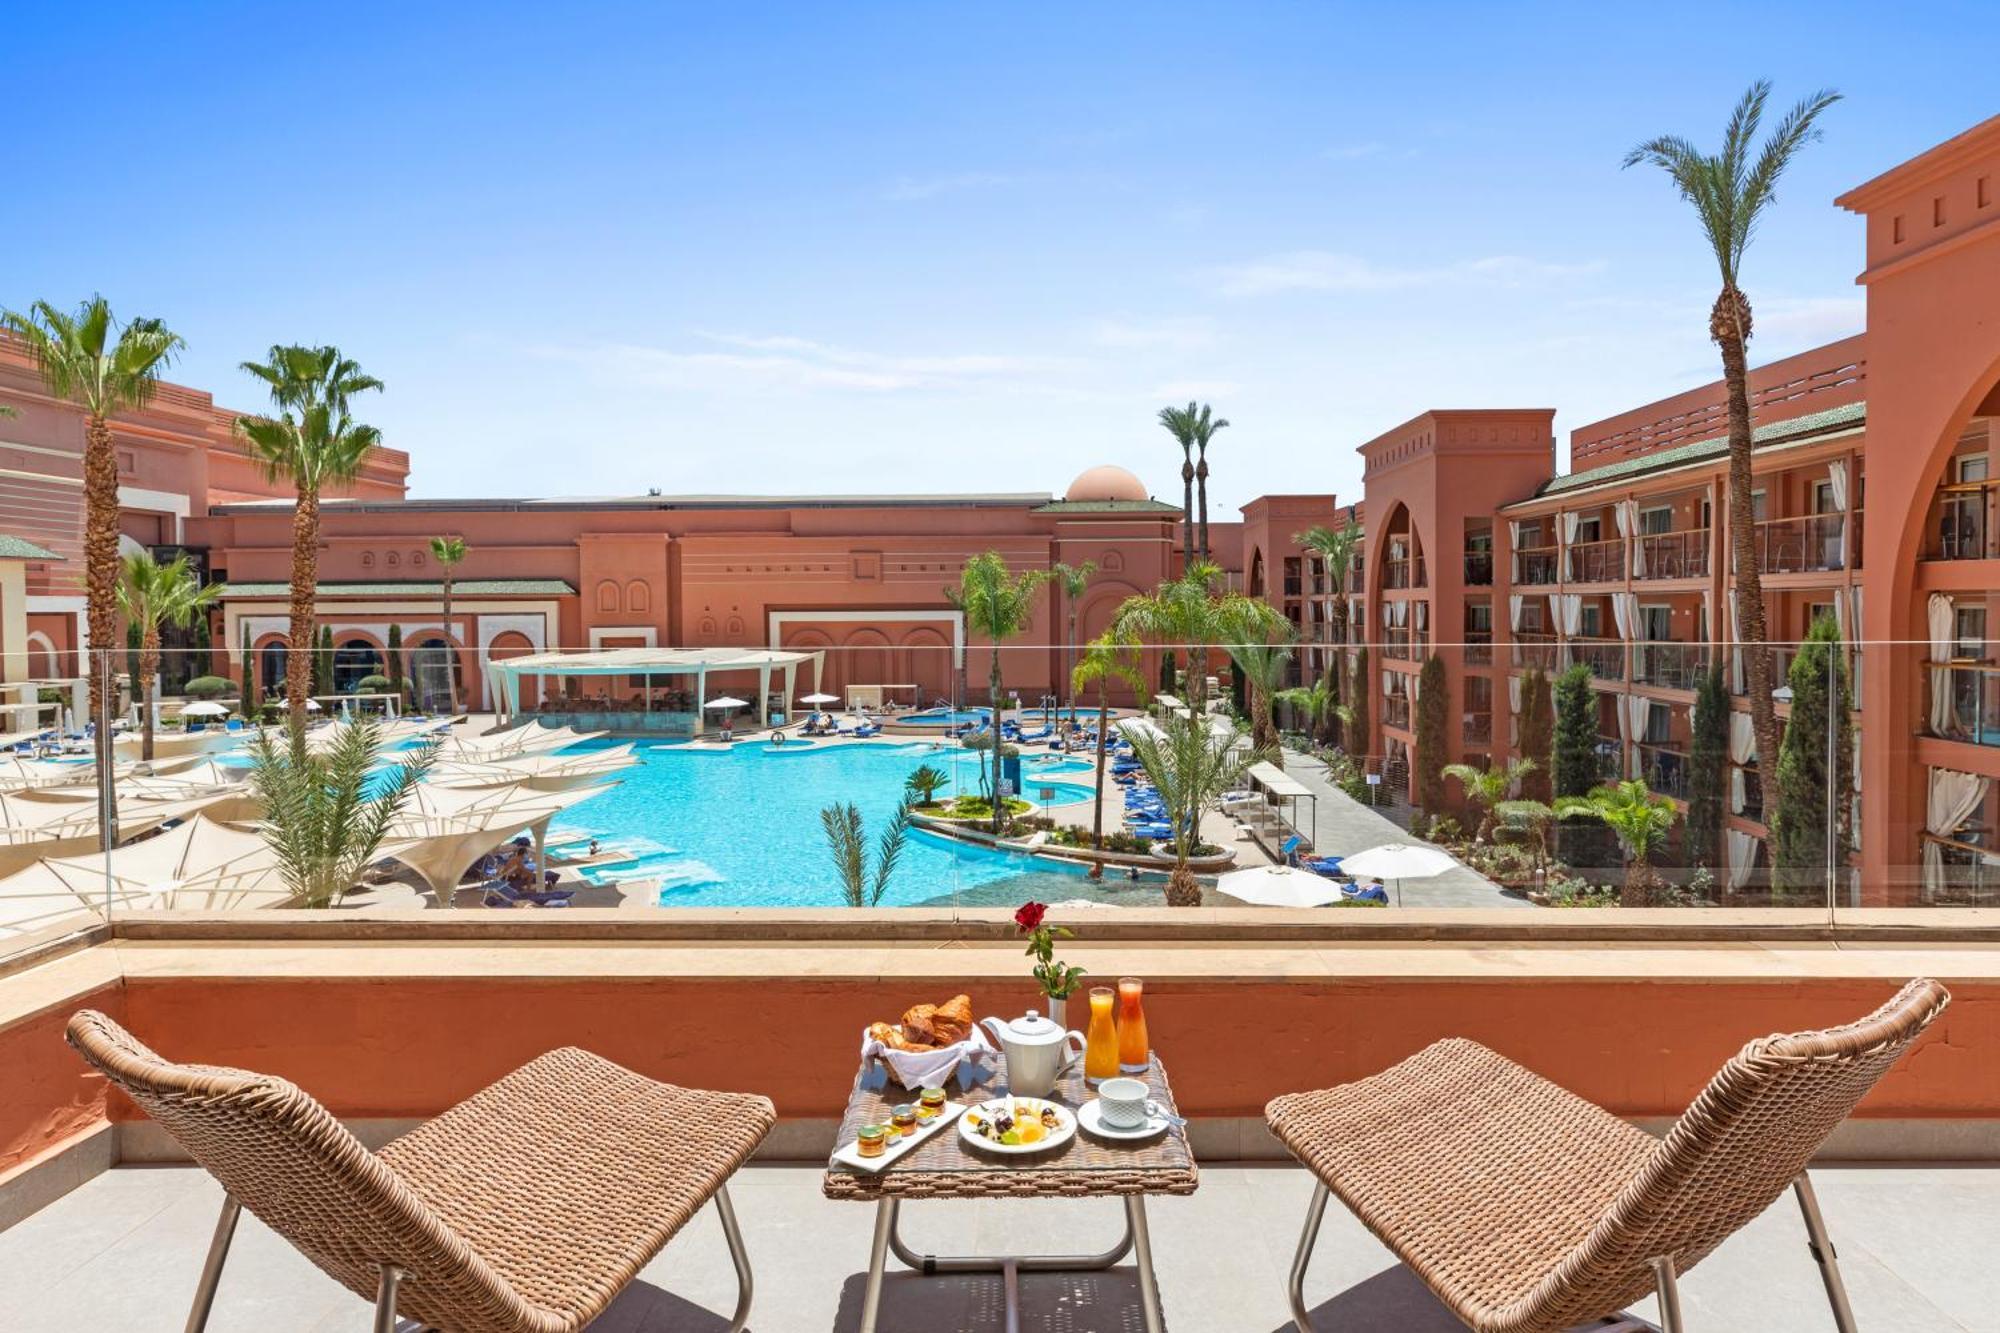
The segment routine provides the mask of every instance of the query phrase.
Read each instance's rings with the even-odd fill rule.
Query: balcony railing
[[[1412,557],[1383,561],[1383,587],[1390,589],[1397,589],[1427,586],[1424,556],[1419,555]]]
[[[2000,747],[2000,666],[1982,663],[1960,662],[1944,664],[1926,663],[1927,730],[1940,738],[1992,747]],[[1940,711],[1935,704],[1935,692],[1942,687],[1948,700]]]
[[[1410,726],[1410,701],[1406,694],[1385,694],[1382,703],[1382,725],[1407,731]]]
[[[1633,644],[1632,680],[1636,683],[1665,688],[1692,690],[1698,687],[1701,677],[1708,668],[1709,652],[1707,645],[1663,640],[1645,640]]]
[[[1556,635],[1535,631],[1519,631],[1513,636],[1512,649],[1513,666],[1518,669],[1536,668],[1552,673],[1558,669],[1558,641]]]
[[[1640,758],[1642,777],[1649,789],[1657,793],[1685,800],[1688,793],[1688,759],[1685,753],[1669,746],[1641,743],[1637,747]]]
[[[1285,596],[1293,598],[1301,597],[1303,590],[1303,584],[1302,577],[1297,574],[1286,574],[1283,579],[1283,591]]]
[[[1764,819],[1764,806],[1761,775],[1757,767],[1743,767],[1745,802],[1741,814],[1748,819],[1760,822]]]
[[[1522,585],[1551,585],[1558,582],[1558,550],[1554,547],[1524,547],[1515,549],[1514,560],[1516,573],[1515,582]]]
[[[2000,496],[2000,481],[1957,483],[1939,487],[1932,508],[1926,552],[1928,558],[1939,560],[1982,559],[2000,557],[2000,531],[1995,521],[1996,496]]]
[[[1492,634],[1490,630],[1480,629],[1468,629],[1463,633],[1462,660],[1465,666],[1490,666],[1492,662]]]
[[[1938,847],[1942,882],[1924,889],[1924,901],[1929,905],[1960,906],[2000,906],[2000,850],[1955,838],[1926,833],[1920,835],[1923,842]]]
[[[1755,525],[1755,542],[1760,571],[1767,574],[1809,573],[1844,569],[1850,561],[1855,568],[1860,566],[1860,515],[1856,512],[1855,540],[1848,543],[1844,557],[1842,535],[1846,525],[1846,514],[1818,514],[1765,520]]]
[[[1567,577],[1569,582],[1578,583],[1623,582],[1626,576],[1625,543],[1621,537],[1605,540],[1570,544],[1567,551]]]
[[[1594,676],[1604,680],[1622,680],[1625,676],[1625,643],[1620,640],[1572,637],[1567,641],[1571,660],[1588,666]]]
[[[1635,577],[1648,580],[1705,577],[1710,571],[1710,529],[1701,529],[1645,534],[1637,538],[1640,568]]]
[[[1464,556],[1464,583],[1469,586],[1490,586],[1493,582],[1493,557],[1490,551],[1466,552]]]
[[[1595,751],[1599,781],[1614,782],[1624,779],[1624,744],[1621,738],[1600,735]]]
[[[1350,595],[1358,595],[1363,593],[1366,587],[1365,570],[1362,560],[1357,555],[1349,572],[1346,591]]]
[[[1463,743],[1467,745],[1489,745],[1492,738],[1492,713],[1464,713],[1462,720],[1462,733]]]
[[[1412,649],[1412,633],[1408,627],[1385,627],[1382,633],[1382,657],[1393,660],[1414,660]]]

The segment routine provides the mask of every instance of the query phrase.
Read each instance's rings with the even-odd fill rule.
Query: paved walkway
[[[1314,844],[1322,855],[1347,855],[1387,843],[1420,843],[1409,832],[1381,813],[1353,800],[1329,782],[1324,764],[1308,756],[1288,749],[1284,755],[1285,772],[1318,795]],[[1465,907],[1484,908],[1533,907],[1526,899],[1508,894],[1481,874],[1461,864],[1431,879],[1403,881],[1400,885],[1401,905],[1411,907]],[[1309,813],[1302,802],[1301,818]]]

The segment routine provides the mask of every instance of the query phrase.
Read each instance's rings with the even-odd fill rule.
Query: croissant
[[[931,1004],[919,1004],[906,1011],[902,1019],[903,1032],[910,1037],[927,1045],[945,1044],[938,1038],[935,1028],[935,1016],[938,1012],[938,1007]]]

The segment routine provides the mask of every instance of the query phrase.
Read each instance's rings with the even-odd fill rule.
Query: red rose
[[[1014,915],[1014,921],[1022,931],[1032,931],[1040,927],[1047,910],[1046,904],[1031,901],[1022,905]]]

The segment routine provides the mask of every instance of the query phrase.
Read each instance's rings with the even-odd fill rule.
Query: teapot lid
[[[1006,1025],[1010,1035],[1026,1038],[1045,1038],[1062,1035],[1062,1031],[1053,1021],[1043,1015],[1037,1010],[1031,1009],[1022,1017],[1014,1020]]]

